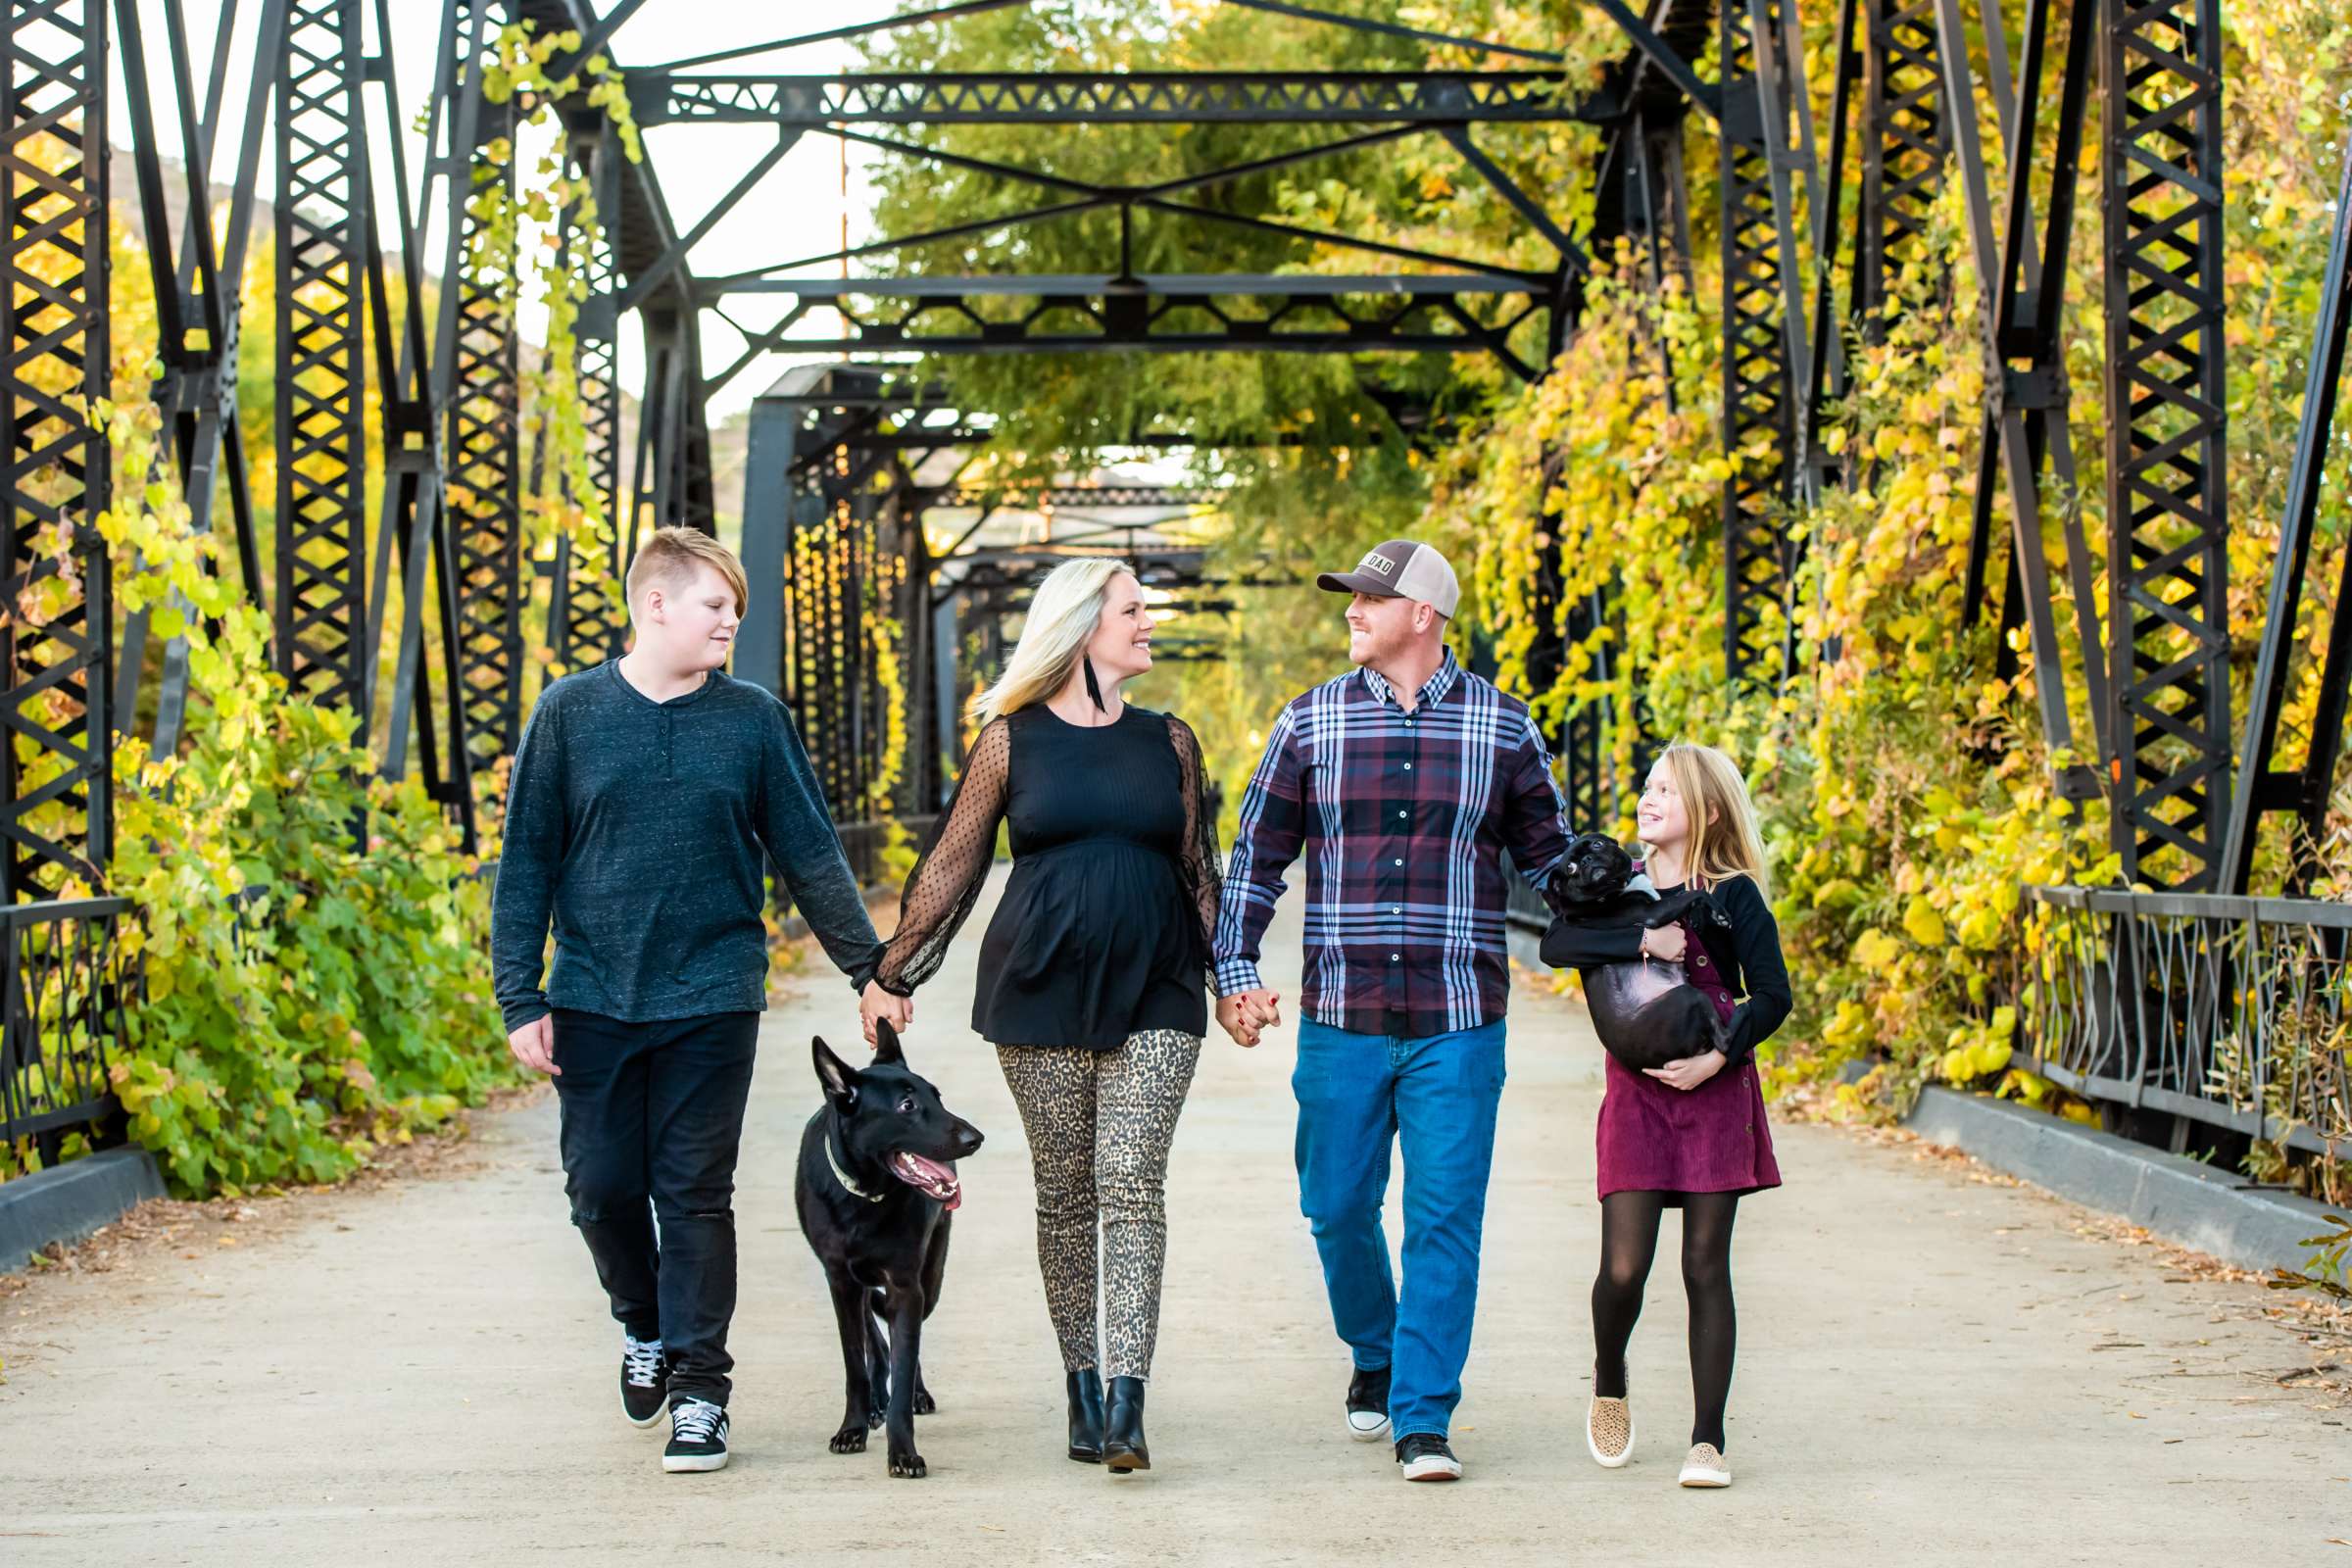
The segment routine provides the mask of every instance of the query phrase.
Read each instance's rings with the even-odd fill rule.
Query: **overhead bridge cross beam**
[[[1524,380],[1539,374],[1508,343],[1513,330],[1550,302],[1539,286],[1498,276],[1456,273],[1345,277],[1278,274],[1151,275],[1136,277],[928,277],[815,280],[750,278],[727,283],[726,290],[788,293],[794,302],[775,325],[752,337],[737,364],[717,378],[721,384],[758,356],[786,345],[810,352],[903,350],[957,355],[1111,348],[1172,353],[1226,350],[1317,353],[1379,349],[1489,352]],[[843,334],[830,342],[793,335],[819,307],[839,316]],[[1503,302],[1483,316],[1466,302],[1483,296]]]
[[[1026,509],[1081,507],[1095,509],[1148,508],[1161,509],[1222,505],[1223,493],[1203,487],[1152,484],[1083,484],[1015,489],[978,485],[958,485],[923,492],[924,506],[945,509]]]
[[[1570,95],[1559,74],[1547,72],[1318,72],[865,74],[833,75],[631,74],[626,85],[639,124],[751,122],[793,128],[864,124],[1343,123],[1610,122],[1626,109],[1617,94]]]

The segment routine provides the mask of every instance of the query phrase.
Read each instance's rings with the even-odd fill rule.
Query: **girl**
[[[1602,1259],[1592,1294],[1596,1358],[1588,1428],[1589,1451],[1606,1468],[1626,1464],[1635,1439],[1624,1359],[1655,1250],[1662,1209],[1680,1207],[1695,1414],[1690,1448],[1678,1477],[1684,1487],[1730,1486],[1724,1419],[1734,1354],[1736,1321],[1728,1256],[1739,1197],[1781,1185],[1752,1052],[1784,1022],[1792,1001],[1775,922],[1767,903],[1765,858],[1747,790],[1734,762],[1714,748],[1678,742],[1664,750],[1649,774],[1637,813],[1646,871],[1662,896],[1690,883],[1709,894],[1730,921],[1729,951],[1716,952],[1680,923],[1649,931],[1596,931],[1584,934],[1568,961],[1581,964],[1650,958],[1682,964],[1690,983],[1706,993],[1728,1026],[1725,1048],[1637,1073],[1605,1056],[1606,1090],[1597,1124],[1597,1175],[1602,1213]]]
[[[884,992],[906,997],[936,970],[988,877],[1001,822],[1010,823],[1011,874],[982,943],[972,1026],[994,1044],[1032,1147],[1041,1273],[1066,1374],[1069,1458],[1120,1471],[1151,1468],[1141,1418],[1154,1344],[1166,1232],[1162,1191],[1170,1145],[1205,1030],[1208,951],[1219,898],[1218,853],[1199,744],[1186,723],[1124,702],[1123,682],[1150,669],[1152,620],[1138,580],[1123,563],[1090,558],[1060,564],[1041,584],[1004,676],[971,704],[981,727],[951,802],[906,885],[899,927],[883,951],[875,978]],[[1098,1370],[1098,1296],[1108,1342]],[[1098,1291],[1098,1220],[1104,1285]]]

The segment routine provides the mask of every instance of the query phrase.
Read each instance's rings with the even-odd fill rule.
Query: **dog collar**
[[[881,1202],[887,1194],[869,1194],[861,1189],[854,1182],[833,1151],[833,1138],[829,1128],[821,1139],[831,1171],[841,1185],[853,1196],[869,1202]]]

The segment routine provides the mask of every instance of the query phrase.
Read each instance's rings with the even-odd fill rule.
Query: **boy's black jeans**
[[[586,1242],[616,1319],[637,1339],[662,1339],[669,1364],[671,1395],[725,1404],[731,1392],[726,1337],[737,1296],[736,1241],[731,1200],[760,1013],[738,1012],[631,1024],[592,1013],[556,1009],[552,1027],[561,1119],[561,1152],[573,1221]]]

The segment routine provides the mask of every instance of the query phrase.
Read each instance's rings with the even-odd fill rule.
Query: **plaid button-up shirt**
[[[1449,651],[1407,713],[1383,676],[1364,666],[1300,695],[1283,710],[1244,799],[1222,896],[1215,944],[1215,980],[1220,997],[1259,988],[1259,946],[1291,862],[1304,853],[1307,864],[1302,1013],[1349,1032],[1418,1038],[1475,1028],[1501,1017],[1506,1005],[1505,885],[1498,854],[1507,848],[1519,872],[1540,888],[1565,849],[1561,801],[1543,742],[1524,704],[1460,668]]]

